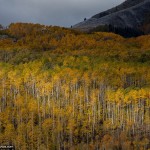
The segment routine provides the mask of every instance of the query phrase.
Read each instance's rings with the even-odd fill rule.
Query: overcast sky
[[[27,22],[38,23],[48,25],[55,25],[69,27],[83,20],[84,17],[88,18],[100,12],[123,2],[125,0],[0,0],[0,24],[7,25],[13,22]]]

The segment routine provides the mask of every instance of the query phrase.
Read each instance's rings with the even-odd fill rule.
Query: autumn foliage
[[[150,146],[150,68],[150,36],[142,36],[137,38],[125,39],[121,36],[110,33],[100,33],[86,34],[64,28],[40,25],[38,24],[26,24],[19,23],[15,24],[11,24],[8,29],[1,31],[0,38],[0,132],[0,145],[14,145],[16,149],[25,150],[66,150],[71,149],[80,150],[84,149],[95,150],[132,150],[140,149],[147,150]]]

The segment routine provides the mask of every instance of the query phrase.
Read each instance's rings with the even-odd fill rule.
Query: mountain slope
[[[103,17],[112,13],[116,13],[115,12],[123,10],[136,5],[144,1],[145,0],[127,0],[125,1],[119,5],[110,9],[103,12],[101,12],[93,16],[92,18],[99,18]]]
[[[115,27],[124,28],[135,28],[139,29],[144,23],[146,19],[145,16],[149,16],[150,12],[150,0],[140,0],[142,1],[136,0],[134,1],[128,0],[127,1],[120,5],[107,11],[101,13],[96,15],[89,19],[76,25],[72,27],[84,31],[88,31],[99,26],[104,25],[111,25]]]

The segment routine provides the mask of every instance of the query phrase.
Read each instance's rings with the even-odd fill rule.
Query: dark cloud
[[[49,25],[68,26],[73,25],[83,20],[84,16],[88,18],[95,14],[114,6],[124,1],[125,0],[0,0],[0,23],[4,25],[8,25],[12,22],[28,22],[39,23]]]

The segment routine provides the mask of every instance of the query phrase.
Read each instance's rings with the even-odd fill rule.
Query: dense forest
[[[0,124],[0,145],[14,145],[17,150],[111,150],[146,150],[150,149],[150,35],[142,36],[135,38],[126,39],[118,35],[112,33],[98,32],[89,34],[76,31],[69,29],[52,26],[47,26],[36,24],[15,23],[10,25],[6,30],[0,30]]]
[[[116,27],[112,25],[101,25],[92,29],[88,31],[88,33],[99,32],[110,32],[121,35],[122,36],[126,38],[135,37],[137,37],[143,35],[148,34],[149,28],[150,27],[146,24],[144,25],[140,28],[136,28],[124,27]]]

